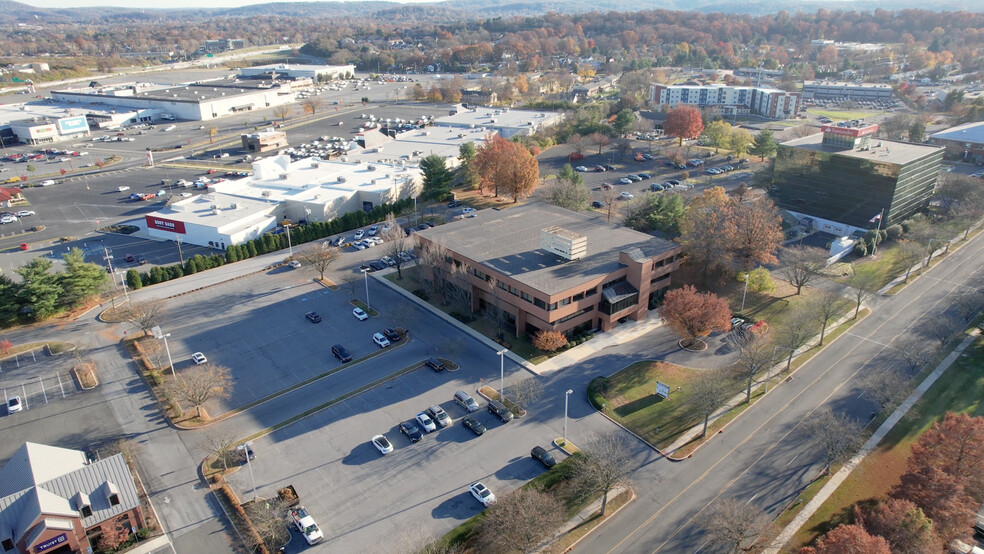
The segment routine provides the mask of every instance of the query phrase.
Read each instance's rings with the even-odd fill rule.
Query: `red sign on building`
[[[875,133],[879,128],[877,124],[873,124],[863,127],[844,127],[825,125],[821,127],[821,132],[837,135],[855,137],[855,138]]]
[[[184,222],[179,221],[175,221],[163,218],[147,215],[145,218],[148,228],[183,234],[186,234]]]

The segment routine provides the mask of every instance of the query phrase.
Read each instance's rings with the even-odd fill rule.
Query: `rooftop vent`
[[[578,234],[557,226],[552,226],[541,230],[541,248],[547,251],[555,254],[567,260],[575,260],[583,258],[586,254],[587,246],[587,240],[586,236]]]

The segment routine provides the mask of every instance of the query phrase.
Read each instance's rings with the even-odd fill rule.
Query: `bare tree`
[[[319,271],[321,281],[325,278],[325,273],[331,264],[339,258],[340,250],[325,243],[313,245],[299,252],[295,257],[302,262],[302,266],[308,265]]]
[[[906,270],[903,283],[907,283],[909,277],[911,272],[912,268],[916,266],[923,257],[923,247],[914,241],[908,240],[900,240],[898,244],[897,256],[901,264],[902,263]]]
[[[797,350],[805,345],[818,331],[818,325],[813,313],[806,305],[796,305],[788,312],[784,322],[776,331],[775,342],[775,347],[782,349],[787,358],[787,364],[785,369],[788,373],[791,366],[791,360]]]
[[[606,221],[610,222],[613,214],[616,210],[616,204],[618,200],[618,194],[612,186],[607,187],[609,188],[602,188],[601,195],[602,202],[605,207],[606,215]]]
[[[119,314],[123,319],[136,326],[146,333],[157,324],[160,318],[166,311],[166,301],[162,299],[160,300],[150,300],[138,302],[130,302],[128,306],[120,309]]]
[[[542,382],[536,377],[530,377],[509,386],[509,393],[508,398],[523,408],[528,408],[528,406],[541,398],[544,393],[544,387]]]
[[[964,319],[968,321],[973,320],[984,307],[984,292],[977,290],[966,290],[959,295],[954,307]]]
[[[228,471],[230,463],[235,463],[238,454],[235,448],[239,438],[231,431],[216,430],[208,433],[198,445],[204,450],[222,464],[224,470]]]
[[[403,280],[402,269],[407,263],[400,255],[400,253],[411,249],[413,241],[398,224],[394,214],[389,214],[385,221],[384,226],[389,228],[382,233],[386,255],[393,260],[398,273],[397,280]]]
[[[856,272],[847,282],[856,303],[854,317],[856,319],[858,315],[860,307],[864,301],[877,292],[880,281],[878,276],[872,272],[868,271]]]
[[[305,113],[313,115],[321,108],[322,104],[321,98],[315,96],[306,98],[301,101],[301,105],[303,108]]]
[[[178,377],[166,381],[164,386],[167,393],[176,398],[188,402],[194,406],[200,419],[207,417],[203,408],[204,404],[213,399],[229,398],[232,382],[231,373],[228,368],[210,363],[205,363],[182,371]]]
[[[724,371],[718,370],[710,370],[700,373],[690,386],[690,403],[694,413],[703,418],[703,428],[701,436],[706,436],[710,418],[727,400],[730,394],[730,379]]]
[[[571,458],[571,475],[579,490],[586,493],[602,493],[602,501],[601,516],[605,515],[609,493],[618,486],[628,484],[628,476],[632,469],[629,445],[623,435],[612,433],[597,436],[588,442],[582,450],[582,455]]]
[[[796,288],[796,295],[801,294],[801,289],[821,275],[826,265],[828,254],[823,249],[805,246],[795,246],[784,249],[781,255],[781,261],[784,265],[779,270],[779,274],[787,281]]]
[[[927,336],[937,341],[941,349],[960,334],[965,329],[965,323],[958,316],[948,313],[943,313],[935,316],[922,328],[923,333]]]
[[[544,200],[549,203],[569,210],[578,212],[583,211],[590,205],[591,199],[591,191],[582,183],[566,179],[557,179],[555,183],[544,189]]]
[[[826,328],[830,321],[844,308],[845,302],[843,298],[834,292],[826,290],[821,290],[818,295],[811,299],[808,304],[814,315],[814,317],[821,325],[821,335],[819,345],[822,346],[824,341]]]
[[[450,305],[455,270],[455,266],[451,260],[450,251],[441,244],[427,241],[420,244],[417,253],[420,264],[426,268],[429,274],[425,278],[430,284],[435,295],[440,295],[445,306]]]
[[[904,370],[908,375],[913,376],[918,374],[930,364],[937,355],[937,349],[928,347],[925,341],[921,339],[909,339],[896,345],[896,349],[893,354],[894,364]]]
[[[860,443],[861,425],[856,421],[843,414],[835,413],[828,408],[822,407],[805,420],[803,430],[810,438],[812,443],[818,446],[823,454],[824,468],[824,476],[829,473],[831,465],[845,460],[856,451]]]
[[[482,552],[506,554],[517,551],[524,553],[534,552],[538,544],[552,534],[566,519],[564,506],[557,498],[540,490],[521,488],[502,495],[486,510],[476,536],[477,549]]]
[[[873,369],[860,381],[860,388],[877,406],[879,412],[894,409],[912,391],[913,377],[903,370],[890,366],[886,366]]]
[[[772,347],[763,336],[758,336],[751,332],[733,332],[728,337],[729,342],[739,353],[738,358],[733,366],[734,376],[744,382],[746,386],[746,402],[750,402],[752,388],[755,378],[763,369],[767,368],[772,356]]]
[[[602,153],[602,149],[610,144],[611,140],[609,136],[603,133],[598,132],[594,132],[589,135],[591,141],[598,149],[596,153],[600,155]]]
[[[287,104],[283,104],[275,107],[273,111],[274,115],[278,118],[282,120],[288,119],[291,113],[291,106]]]
[[[277,497],[267,499],[259,499],[243,504],[242,506],[259,538],[266,547],[268,551],[272,551],[288,543],[291,539],[290,532],[285,522],[289,505],[288,501]],[[261,544],[249,544],[249,537],[256,537],[251,533],[241,535],[247,542],[247,547],[252,547],[250,551],[255,552]]]
[[[705,514],[699,519],[699,525],[704,529],[711,544],[715,547],[714,551],[731,553],[751,550],[759,536],[767,530],[770,525],[770,519],[764,511],[748,502],[743,502],[733,498],[727,498],[715,502]]]
[[[504,338],[504,329],[506,321],[506,311],[501,308],[501,294],[505,291],[500,285],[500,281],[491,276],[487,276],[486,281],[486,287],[487,291],[494,299],[494,304],[487,303],[483,312],[485,316],[494,327],[496,332],[496,336],[499,340]]]

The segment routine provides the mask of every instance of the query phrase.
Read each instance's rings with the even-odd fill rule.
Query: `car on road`
[[[7,410],[8,414],[19,412],[23,409],[21,401],[20,396],[13,396],[8,399],[7,404]]]
[[[45,180],[41,182],[40,181],[39,186],[43,187],[52,186],[56,184],[57,183],[53,180]],[[67,159],[63,159],[64,162]]]
[[[354,317],[361,321],[365,321],[369,318],[368,314],[360,308],[355,307],[352,312]]]
[[[423,436],[423,434],[414,421],[408,421],[402,422],[399,426],[401,433],[407,436],[411,443],[415,443],[421,440]]]
[[[365,235],[365,231],[361,229],[358,229],[354,234],[354,240],[361,240]]]
[[[466,416],[462,419],[462,424],[467,428],[479,436],[483,435],[486,431],[486,427],[476,418],[470,415]]]
[[[496,501],[495,495],[481,482],[475,482],[469,486],[469,490],[473,497],[481,503],[485,508]]]
[[[401,337],[399,333],[393,328],[385,328],[382,333],[391,343],[394,343],[400,341]]]
[[[634,195],[628,192],[621,192],[619,195],[619,199],[623,200],[632,199],[634,198]]]
[[[457,391],[454,395],[452,400],[470,413],[478,411],[480,408],[478,404],[472,396],[463,391]]]
[[[630,179],[626,177],[625,177],[618,179],[618,183],[623,184],[631,184],[633,181]]]
[[[478,211],[474,208],[468,207],[464,207],[460,212],[461,215],[466,215],[475,213]]]
[[[425,432],[429,433],[437,430],[437,427],[435,423],[426,412],[419,412],[415,418],[417,422]]]
[[[322,317],[316,312],[312,311],[305,313],[305,317],[313,323],[319,323],[322,321]]]
[[[332,351],[333,355],[343,363],[347,363],[351,361],[352,357],[349,351],[343,345],[337,344],[332,346]]]
[[[531,457],[537,460],[548,469],[549,469],[556,465],[556,460],[547,450],[540,446],[536,446],[531,451]]]
[[[439,372],[445,369],[444,363],[439,360],[435,358],[431,358],[426,360],[425,364],[430,368],[436,372]]]
[[[444,409],[437,405],[433,405],[427,409],[427,413],[436,424],[442,428],[450,426],[453,422]]]
[[[207,359],[205,355],[200,352],[196,352],[191,356],[192,361],[197,365],[201,365],[207,363]]]
[[[117,191],[122,192],[130,190],[130,187],[128,186],[119,186],[118,188],[117,186]]]
[[[376,332],[373,336],[371,340],[381,348],[385,348],[391,345],[389,340],[381,333]]]
[[[595,208],[599,209],[604,207],[603,203],[599,201],[593,201],[591,204],[592,207]]]
[[[387,438],[383,435],[376,435],[371,438],[372,444],[380,453],[384,455],[389,453],[393,451],[393,446]]]
[[[508,423],[514,416],[511,410],[499,401],[493,399],[488,401],[488,411],[499,418],[504,423]]]

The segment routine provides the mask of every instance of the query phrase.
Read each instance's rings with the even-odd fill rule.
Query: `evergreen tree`
[[[28,309],[33,319],[38,320],[45,319],[57,313],[57,307],[64,290],[58,281],[58,276],[51,272],[52,262],[46,258],[35,258],[26,265],[15,270],[22,278],[22,284],[19,291],[19,302],[22,307]]]
[[[107,274],[103,268],[95,264],[85,262],[82,249],[74,248],[63,257],[66,267],[66,271],[58,276],[64,292],[60,301],[63,306],[72,307],[79,305],[88,298],[98,293],[106,281]]]
[[[19,308],[18,301],[20,284],[13,282],[10,278],[5,275],[0,275],[0,326],[6,327],[12,324],[16,321],[17,313]]]
[[[766,156],[772,156],[776,153],[778,146],[772,131],[767,129],[764,129],[757,134],[754,140],[753,145],[750,151],[752,154],[760,156],[760,160],[763,161]]]
[[[433,154],[421,159],[420,166],[423,178],[424,192],[431,197],[435,197],[446,192],[450,189],[454,176],[452,172],[447,169],[444,157],[436,154]]]
[[[142,288],[142,282],[140,278],[139,272],[135,269],[129,269],[126,274],[126,278],[127,284],[132,290],[136,290]]]

